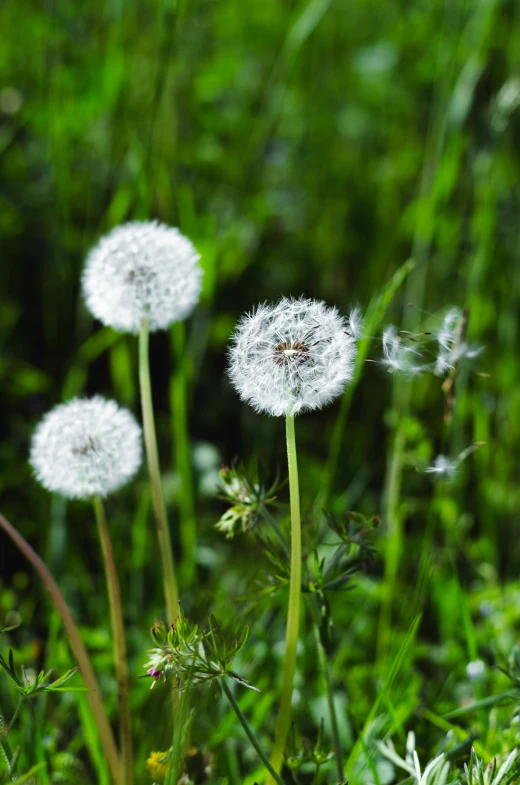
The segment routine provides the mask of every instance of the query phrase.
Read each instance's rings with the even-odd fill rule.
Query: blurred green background
[[[306,520],[324,504],[340,514],[351,507],[383,516],[382,558],[371,575],[361,577],[356,590],[335,599],[336,638],[330,653],[345,746],[350,750],[370,711],[386,661],[422,609],[422,620],[394,690],[399,699],[380,726],[402,735],[414,723],[423,749],[431,752],[443,733],[420,713],[425,704],[440,714],[474,693],[464,667],[478,656],[506,657],[518,634],[520,406],[518,349],[520,160],[520,6],[513,0],[303,0],[203,0],[47,2],[5,0],[0,7],[0,295],[1,510],[46,559],[58,578],[95,654],[104,688],[114,704],[108,618],[95,530],[89,507],[51,498],[32,480],[26,457],[31,433],[44,411],[74,395],[103,393],[139,413],[135,340],[95,324],[80,298],[80,276],[86,253],[102,233],[125,220],[156,218],[181,228],[200,250],[205,271],[203,301],[187,324],[152,337],[152,372],[161,452],[177,554],[181,556],[178,520],[191,514],[178,491],[180,464],[192,466],[198,549],[197,580],[182,594],[186,611],[203,621],[210,609],[254,623],[245,659],[250,679],[264,690],[261,700],[243,697],[252,721],[269,737],[276,696],[267,689],[280,671],[284,597],[250,615],[237,598],[265,568],[250,538],[226,542],[213,527],[226,507],[213,497],[220,463],[257,458],[271,475],[284,470],[284,424],[241,405],[225,374],[227,340],[238,317],[258,302],[292,294],[320,298],[344,311],[357,304],[372,315],[368,358],[381,356],[380,330],[389,320],[406,329],[436,329],[449,305],[469,308],[468,338],[487,347],[476,372],[460,371],[453,422],[445,424],[442,379],[428,375],[412,384],[368,362],[343,401],[296,422]],[[149,626],[162,611],[159,568],[144,471],[138,482],[108,503],[127,608],[133,673],[139,675]],[[24,623],[10,638],[27,664],[67,667],[71,660],[59,625],[38,581],[1,535],[1,615]],[[34,708],[49,724],[27,723],[26,764],[80,748],[90,719],[82,698],[62,696]],[[193,727],[197,744],[216,751],[219,773],[236,785],[257,764],[232,737],[233,717],[211,700]],[[164,695],[136,679],[135,707],[141,771],[150,749],[167,749],[170,729],[158,720]],[[477,439],[486,442],[463,466],[452,484],[435,484],[420,470],[439,452],[454,456]],[[318,722],[324,706],[316,683],[299,698],[302,723]],[[300,658],[300,687],[317,666],[312,648]],[[489,742],[489,718],[480,718],[479,733]],[[494,674],[481,689],[486,695],[500,678]],[[178,424],[186,414],[189,442]],[[11,700],[0,683],[1,703]]]

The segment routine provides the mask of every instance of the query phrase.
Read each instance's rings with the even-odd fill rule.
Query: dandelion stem
[[[110,769],[113,780],[120,785],[125,785],[121,780],[120,772],[121,768],[117,749],[110,724],[100,696],[100,690],[86,649],[80,636],[78,629],[64,598],[56,582],[46,565],[27,542],[8,521],[4,516],[0,514],[0,526],[29,561],[42,579],[62,620],[68,636],[74,656],[79,666],[87,691],[86,696],[91,708],[99,734],[100,742]]]
[[[309,601],[318,651],[318,655],[324,681],[329,711],[333,741],[338,781],[340,782],[344,780],[342,753],[332,687],[330,673],[325,650],[323,644],[321,635],[318,611],[316,607],[314,596],[310,596]]]
[[[122,779],[125,785],[133,785],[133,757],[128,665],[119,581],[104,507],[100,498],[94,498],[93,503],[103,558],[110,610],[113,641],[114,659],[117,679],[120,717],[120,737],[122,764]]]
[[[253,732],[227,684],[224,677],[221,681],[223,690],[246,734],[257,753],[269,772],[273,780],[278,785],[284,785],[284,781],[270,762],[260,743]]]
[[[161,481],[155,424],[151,390],[149,356],[149,327],[148,322],[145,318],[142,323],[139,339],[139,373],[145,444],[146,448],[148,466],[152,490],[153,505],[157,528],[157,532],[162,563],[164,592],[166,603],[168,622],[173,622],[178,615],[178,595],[172,547],[165,503]]]
[[[177,322],[172,326],[171,333],[172,344],[176,362],[176,369],[172,377],[170,391],[174,438],[175,438],[175,464],[180,483],[178,498],[180,525],[180,539],[182,551],[182,560],[180,569],[183,585],[190,585],[195,575],[196,555],[196,532],[193,481],[187,417],[187,359],[185,349],[185,330],[183,322]]]
[[[275,727],[275,735],[271,761],[272,765],[277,773],[281,770],[287,735],[289,730],[294,677],[296,665],[296,656],[299,628],[301,585],[301,530],[299,488],[294,416],[286,416],[286,429],[290,498],[291,522],[291,563],[290,586],[285,654],[280,705]],[[272,785],[272,778],[268,777],[267,785]]]

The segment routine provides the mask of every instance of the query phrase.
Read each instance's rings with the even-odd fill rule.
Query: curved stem
[[[63,596],[56,582],[46,565],[27,542],[7,520],[4,516],[0,513],[0,526],[7,534],[32,565],[43,581],[62,620],[68,636],[74,656],[79,666],[87,691],[86,696],[91,708],[99,734],[100,742],[110,769],[114,782],[124,785],[121,781],[119,756],[111,728],[100,695],[100,690],[86,649],[84,645],[75,622]]]
[[[114,659],[117,679],[120,717],[120,738],[122,761],[122,779],[125,785],[133,785],[133,757],[128,665],[120,589],[118,576],[110,536],[103,504],[100,498],[95,498],[93,502],[98,532],[102,551],[110,610],[113,641]]]
[[[267,756],[249,725],[246,719],[227,684],[224,677],[221,681],[223,690],[231,704],[235,713],[252,745],[269,772],[274,781],[279,785],[285,785],[283,780],[271,764]]]
[[[325,650],[323,644],[321,635],[318,610],[315,603],[313,596],[309,596],[309,601],[318,651],[319,660],[325,684],[327,700],[329,711],[335,756],[338,781],[342,782],[344,777],[341,744],[333,695],[331,679]]]
[[[299,488],[295,434],[294,417],[286,416],[286,429],[290,498],[291,522],[291,563],[290,586],[284,667],[283,671],[282,690],[279,711],[275,726],[275,735],[271,761],[273,767],[278,773],[281,769],[287,736],[289,730],[294,677],[296,666],[296,656],[299,628],[301,585],[301,530]],[[268,785],[272,785],[272,777],[267,780]]]
[[[155,424],[151,389],[149,359],[149,327],[147,319],[143,320],[139,338],[139,375],[145,442],[148,466],[152,490],[153,505],[157,528],[157,532],[162,563],[163,582],[167,613],[169,623],[173,622],[178,614],[178,593],[176,580],[172,547],[165,503],[161,481]]]

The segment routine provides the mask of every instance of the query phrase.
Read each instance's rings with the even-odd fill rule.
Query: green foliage
[[[463,784],[471,740],[482,762],[470,761],[471,785],[479,785],[496,755],[499,768],[520,742],[517,681],[517,665],[507,660],[518,639],[520,388],[518,355],[519,273],[518,179],[520,8],[514,0],[442,1],[250,0],[193,0],[26,4],[5,0],[0,7],[0,179],[0,400],[2,509],[52,568],[82,630],[113,722],[117,717],[117,684],[113,674],[109,617],[92,518],[86,508],[44,495],[31,478],[26,459],[30,435],[43,412],[73,396],[97,392],[115,397],[139,416],[136,346],[131,339],[93,323],[78,294],[85,253],[102,232],[125,220],[155,217],[180,227],[200,250],[205,272],[203,302],[187,325],[152,340],[152,376],[164,484],[176,555],[184,558],[178,520],[194,517],[197,535],[195,576],[180,590],[184,609],[195,623],[212,615],[251,633],[232,664],[263,692],[239,690],[239,703],[267,749],[271,741],[282,665],[287,581],[287,489],[270,483],[285,476],[283,428],[241,406],[223,376],[227,340],[239,314],[262,301],[302,292],[345,310],[358,302],[367,316],[354,382],[338,405],[297,421],[304,533],[304,592],[327,621],[321,627],[350,785],[390,785],[403,775],[383,765],[375,743],[391,733],[399,750],[414,727],[421,763],[435,758],[450,733],[453,777]],[[166,692],[140,678],[150,623],[164,615],[158,554],[152,528],[150,492],[144,474],[108,507],[128,626],[137,781],[145,781],[148,754],[173,746]],[[35,701],[25,701],[12,728],[0,727],[0,769],[4,778],[15,754],[20,782],[108,784],[109,777],[85,694],[52,691],[40,680]],[[75,666],[61,627],[37,579],[2,536],[0,543],[0,625],[32,685],[51,669],[66,676]],[[458,369],[451,421],[441,378],[400,379],[369,362],[381,355],[380,330],[389,321],[412,333],[436,331],[449,304],[468,309],[468,340],[487,346],[478,369]],[[189,741],[216,758],[209,782],[251,785],[264,774],[231,709],[208,690],[189,690],[194,709]],[[325,751],[333,739],[309,610],[303,616],[293,712],[298,738],[315,739],[324,716]],[[231,466],[238,455],[249,483],[232,499],[223,524],[238,535],[227,541],[214,526],[223,513],[217,489],[220,464]],[[0,715],[9,723],[21,694],[7,655],[0,680]],[[449,481],[422,472],[439,453],[453,458],[482,441]],[[225,670],[214,652],[204,649],[203,659],[216,686]],[[479,658],[487,665],[480,679],[470,679],[466,666]],[[333,760],[322,764],[320,782],[336,782]],[[268,466],[257,498],[255,464]],[[376,510],[381,515],[375,559],[375,528],[368,524]],[[194,638],[211,647],[210,630],[197,629]],[[302,766],[302,785],[315,776]]]
[[[257,691],[254,687],[228,667],[245,645],[249,634],[249,627],[244,627],[236,633],[223,630],[212,614],[206,630],[200,630],[198,625],[189,623],[180,608],[178,617],[167,629],[162,622],[156,621],[151,631],[156,647],[149,652],[150,658],[145,667],[152,679],[173,680],[175,689],[181,691],[205,684],[215,685],[216,680],[226,675],[243,685]]]

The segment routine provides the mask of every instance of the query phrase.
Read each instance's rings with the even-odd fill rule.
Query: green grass
[[[243,598],[272,568],[253,534],[226,541],[214,526],[226,507],[212,492],[218,467],[236,459],[262,467],[269,481],[286,478],[283,424],[242,406],[225,375],[227,340],[239,316],[260,302],[303,293],[346,311],[359,303],[367,323],[352,384],[334,405],[297,422],[305,565],[324,530],[323,507],[341,517],[349,509],[383,517],[374,567],[357,575],[352,591],[327,593],[335,633],[325,646],[349,785],[368,777],[385,784],[374,743],[390,732],[401,755],[410,728],[423,764],[439,751],[450,727],[455,745],[472,740],[486,762],[520,744],[515,700],[496,703],[494,696],[517,694],[502,671],[488,666],[482,681],[470,682],[465,665],[476,658],[505,667],[518,637],[520,389],[518,351],[520,280],[518,180],[520,10],[514,0],[442,1],[250,0],[166,0],[127,4],[116,2],[21,4],[4,0],[0,12],[3,41],[0,53],[0,427],[0,509],[51,567],[86,641],[113,726],[117,728],[116,683],[112,668],[109,614],[91,515],[82,505],[51,498],[32,479],[26,458],[31,434],[45,410],[76,395],[103,393],[140,414],[136,342],[92,321],[80,297],[80,278],[86,252],[102,233],[125,220],[156,218],[181,228],[200,250],[205,279],[201,304],[187,323],[151,337],[152,380],[161,466],[184,611],[202,626],[210,615],[252,626],[235,668],[263,693],[236,692],[237,700],[264,749],[271,751],[283,661],[287,591],[251,603]],[[165,615],[149,485],[144,469],[134,483],[107,503],[124,601],[133,692],[136,781],[148,783],[145,762],[151,751],[168,751],[172,738],[170,692],[141,678],[154,619]],[[108,783],[108,771],[85,695],[61,693],[32,698],[9,735],[27,783]],[[22,624],[0,638],[0,651],[32,670],[54,667],[58,676],[74,665],[58,618],[36,577],[6,539],[0,534],[0,625]],[[446,422],[442,379],[429,375],[409,381],[366,361],[381,355],[380,331],[389,321],[409,330],[434,331],[451,304],[469,310],[468,340],[486,345],[476,372],[460,369],[452,421]],[[261,766],[226,701],[197,688],[188,742],[213,760],[209,782],[236,785],[263,777]],[[299,734],[314,744],[323,714],[327,743],[334,747],[312,618],[302,614],[293,716]],[[487,443],[470,456],[451,483],[435,483],[420,470],[438,454],[456,455],[475,440]],[[11,718],[17,699],[0,673],[0,715]],[[288,489],[279,489],[277,518],[288,533]],[[337,781],[333,760],[321,768],[320,783]],[[314,772],[307,763],[298,773],[299,785],[310,785]]]

